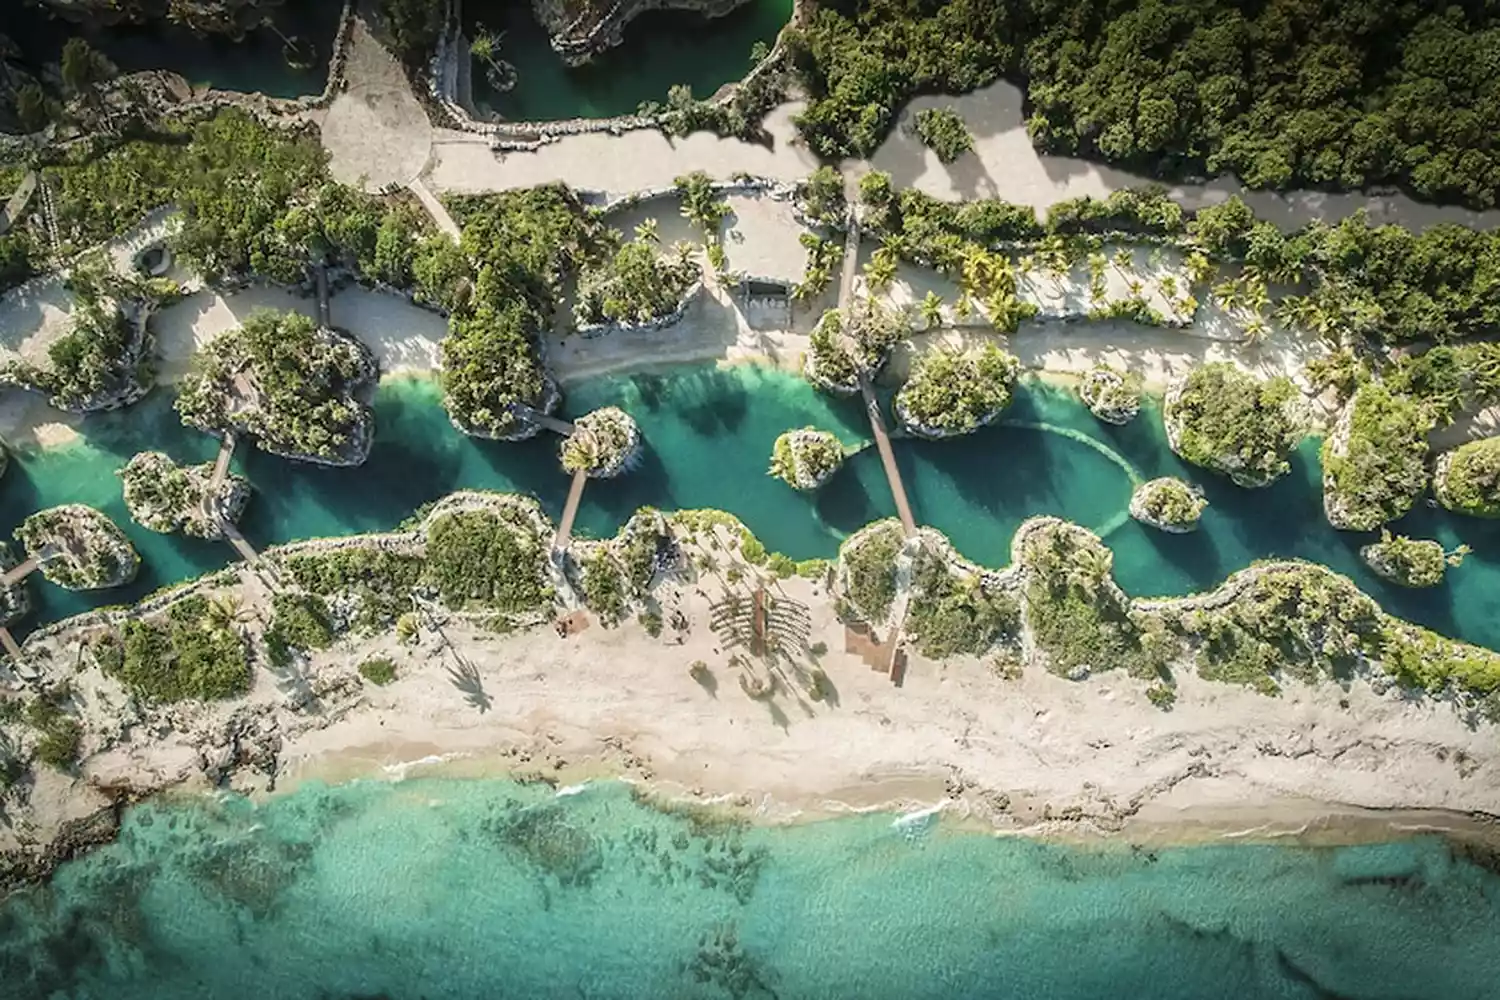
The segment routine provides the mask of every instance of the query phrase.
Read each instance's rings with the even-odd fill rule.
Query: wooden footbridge
[[[553,541],[552,550],[554,554],[565,552],[570,544],[572,529],[588,477],[584,469],[573,474],[563,512]],[[577,430],[575,425],[565,420],[551,416],[522,403],[514,402],[506,404],[507,410],[514,416],[565,437],[573,435]]]
[[[56,548],[50,544],[42,546],[38,552],[4,573],[0,578],[0,588],[8,588],[19,584],[29,575],[40,568],[42,562],[56,553]],[[8,629],[0,626],[0,647],[13,663],[19,663],[22,657],[22,650]]]
[[[917,528],[896,461],[880,405],[872,386],[868,373],[862,365],[856,363],[860,389],[876,445],[905,535],[910,538],[916,535]],[[839,290],[838,305],[844,331],[845,347],[856,360],[859,356],[857,348],[848,332],[860,237],[859,222],[854,203],[851,199],[846,216],[846,233]]]
[[[917,527],[898,467],[881,407],[873,389],[869,373],[859,361],[858,349],[849,333],[852,302],[859,245],[859,224],[855,199],[849,198],[846,218],[846,233],[838,301],[846,349],[855,360],[860,390],[875,442],[908,545],[918,538]],[[872,654],[866,660],[887,674],[898,687],[903,683],[906,658],[903,639],[906,600],[891,615],[890,633],[883,644],[871,631]]]
[[[259,555],[224,511],[216,508],[215,499],[222,489],[237,442],[235,434],[226,431],[221,440],[213,471],[203,498],[203,513],[208,520],[218,526],[224,537],[247,564],[254,565],[259,562]]]

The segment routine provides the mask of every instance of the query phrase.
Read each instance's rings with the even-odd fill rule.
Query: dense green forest
[[[1425,198],[1491,207],[1500,191],[1500,71],[1500,7],[1480,0],[1429,5],[1383,0],[1270,0],[1266,2],[1135,0],[1019,0],[824,0],[793,39],[793,52],[813,99],[797,121],[811,148],[826,157],[869,154],[887,134],[906,99],[920,92],[966,92],[1004,77],[1024,85],[1031,138],[1047,151],[1087,156],[1172,176],[1234,172],[1254,187],[1403,185]]]

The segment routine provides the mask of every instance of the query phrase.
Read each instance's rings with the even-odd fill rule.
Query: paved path
[[[321,124],[321,139],[330,156],[329,169],[334,179],[375,193],[391,185],[404,186],[423,171],[431,151],[432,127],[399,62],[381,44],[368,27],[374,3],[362,3],[354,19],[345,70],[346,87],[336,95]]]
[[[0,209],[0,234],[4,234],[15,222],[23,217],[28,203],[37,186],[38,174],[32,170],[27,172],[4,207]]]
[[[440,201],[425,184],[421,178],[417,177],[411,180],[407,186],[417,197],[441,231],[447,234],[457,243],[461,238],[461,232],[455,221]]]
[[[916,534],[917,528],[896,461],[879,403],[866,372],[860,366],[859,383],[874,438],[905,534],[909,538]],[[856,211],[851,201],[847,216],[847,226],[838,302],[840,313],[847,331],[855,277],[859,243],[859,225]],[[855,345],[848,341],[845,348],[854,353]]]

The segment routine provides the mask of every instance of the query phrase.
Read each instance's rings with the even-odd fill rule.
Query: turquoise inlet
[[[757,828],[698,815],[670,815],[635,802],[626,788],[609,782],[561,797],[545,786],[482,780],[309,785],[258,807],[235,797],[147,805],[130,812],[118,841],[60,869],[49,886],[16,895],[0,907],[0,997],[68,997],[74,1000],[217,1000],[234,997],[624,1000],[628,998],[780,998],[1097,1000],[1101,998],[1295,1000],[1319,998],[1483,1000],[1500,980],[1500,878],[1458,858],[1438,839],[1324,850],[1286,847],[1072,848],[951,829],[942,823],[869,815],[780,828]]]
[[[1500,650],[1500,525],[1420,507],[1395,527],[1406,534],[1471,545],[1475,551],[1441,588],[1417,592],[1385,584],[1362,566],[1357,548],[1371,536],[1333,531],[1323,517],[1316,444],[1309,440],[1295,456],[1292,474],[1266,490],[1244,490],[1177,460],[1166,446],[1158,410],[1149,405],[1135,422],[1122,428],[1100,424],[1065,390],[1034,382],[1023,387],[1001,425],[946,442],[896,441],[897,456],[919,521],[945,531],[964,554],[991,567],[1007,564],[1013,532],[1026,517],[1054,513],[1100,532],[1115,552],[1115,577],[1133,595],[1179,595],[1205,589],[1258,559],[1292,557],[1319,562],[1347,574],[1391,611],[1451,635]],[[874,448],[866,447],[815,495],[799,494],[765,473],[774,439],[789,428],[815,424],[855,446],[868,442],[868,426],[858,402],[821,396],[793,374],[749,366],[690,365],[655,373],[604,377],[569,386],[563,410],[574,415],[612,403],[635,417],[648,444],[642,467],[619,479],[587,489],[576,527],[582,534],[610,535],[643,504],[667,510],[714,507],[734,512],[773,550],[799,559],[834,556],[843,537],[871,520],[895,514]],[[376,397],[376,442],[366,466],[337,471],[291,463],[242,448],[235,461],[256,488],[242,528],[257,547],[325,535],[390,530],[422,504],[460,488],[506,489],[535,495],[555,519],[568,491],[552,435],[517,444],[467,439],[450,426],[431,380],[390,380]],[[116,472],[136,451],[159,448],[181,461],[208,461],[216,441],[180,425],[165,391],[128,410],[86,417],[81,441],[61,448],[19,453],[0,490],[0,529],[10,532],[31,511],[67,501],[96,505],[124,527],[143,556],[142,574],[131,587],[94,594],[72,594],[33,578],[39,613],[28,623],[46,623],[98,605],[129,602],[157,588],[227,564],[229,546],[152,533],[129,522]],[[1211,504],[1197,533],[1166,536],[1125,517],[1134,478],[1143,479],[1176,474],[1204,486]]]

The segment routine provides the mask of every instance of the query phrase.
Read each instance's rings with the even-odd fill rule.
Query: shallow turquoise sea
[[[1022,388],[1003,425],[951,442],[896,441],[898,460],[919,520],[945,531],[964,554],[991,567],[1006,564],[1013,530],[1029,515],[1057,514],[1107,534],[1120,584],[1137,595],[1182,594],[1204,589],[1262,557],[1301,557],[1346,572],[1390,610],[1455,636],[1500,649],[1500,524],[1455,517],[1422,505],[1394,528],[1412,535],[1471,545],[1475,553],[1438,588],[1423,593],[1385,585],[1365,569],[1356,552],[1370,536],[1332,531],[1322,513],[1316,441],[1298,451],[1291,474],[1267,490],[1244,490],[1178,461],[1166,447],[1158,411],[1149,406],[1131,426],[1101,425],[1065,390],[1033,382]],[[804,497],[765,474],[772,444],[781,431],[810,424],[832,430],[851,446],[868,441],[868,427],[857,402],[821,396],[794,375],[748,366],[696,365],[658,373],[599,378],[569,388],[563,410],[575,415],[604,404],[622,405],[638,420],[648,445],[643,466],[617,481],[590,484],[577,523],[581,533],[610,535],[642,504],[669,510],[713,506],[735,512],[770,548],[796,558],[831,557],[848,532],[895,511],[873,449],[863,450],[816,496]],[[433,382],[412,380],[385,382],[376,400],[376,441],[368,464],[355,470],[333,470],[297,465],[244,449],[234,460],[257,489],[242,526],[258,546],[323,535],[390,529],[423,503],[464,487],[515,490],[536,495],[552,516],[558,516],[568,488],[550,436],[516,444],[467,439],[448,425]],[[227,563],[228,546],[152,534],[128,521],[115,471],[140,449],[160,448],[182,461],[211,459],[216,442],[179,424],[167,393],[159,392],[129,410],[87,418],[82,441],[64,448],[20,453],[0,485],[0,531],[10,532],[31,511],[67,501],[98,505],[124,527],[143,555],[144,569],[133,587],[91,595],[70,594],[33,577],[39,624],[100,604],[121,602]],[[1141,479],[1176,473],[1203,485],[1212,504],[1196,534],[1168,537],[1125,518],[1132,474]]]
[[[1500,878],[1459,859],[1438,839],[1336,849],[1239,846],[1162,849],[1061,847],[870,815],[776,829],[657,812],[635,802],[623,785],[603,784],[570,796],[498,780],[421,781],[306,787],[258,807],[236,797],[136,808],[117,842],[61,869],[51,884],[0,905],[0,997],[88,1000],[215,1000],[219,998],[675,998],[1016,998],[1020,1000],[1277,998],[1481,1000],[1496,997],[1500,971]]]

